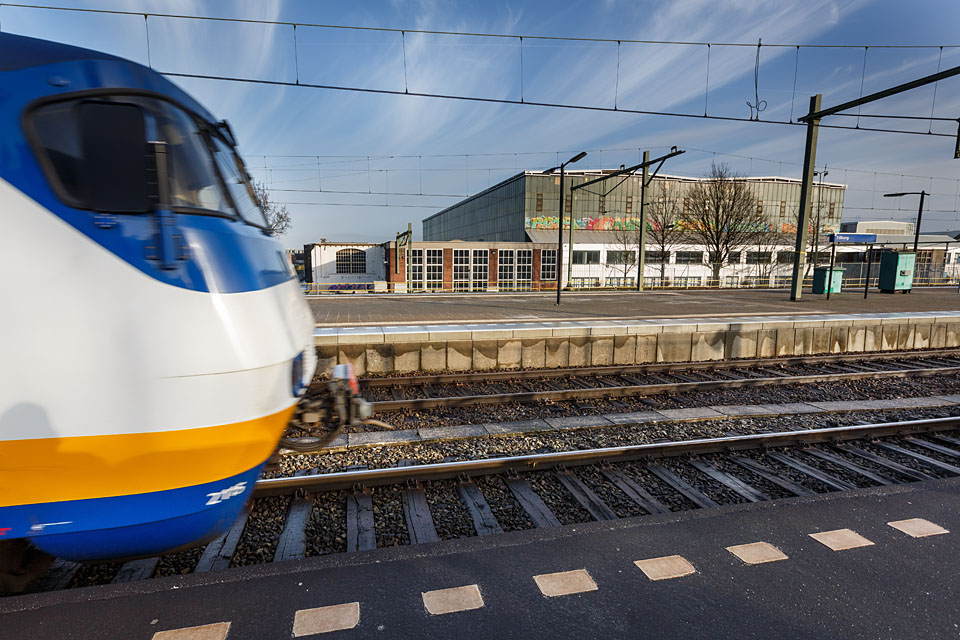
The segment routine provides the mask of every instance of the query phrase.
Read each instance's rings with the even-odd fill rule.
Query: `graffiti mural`
[[[617,230],[638,230],[640,224],[639,219],[634,217],[592,216],[586,216],[573,220],[575,230],[600,230],[604,231]],[[526,219],[528,229],[557,229],[559,223],[558,216],[542,215]],[[673,223],[675,230],[696,230],[696,223],[688,220],[678,220]],[[759,224],[753,231],[772,232],[777,230],[776,225],[765,222]],[[796,233],[796,225],[780,224],[780,232]],[[647,219],[646,224],[647,230],[660,230],[660,225]],[[569,221],[565,220],[564,229],[570,229]],[[823,226],[824,232],[828,232],[827,227]],[[792,226],[792,230],[787,229]]]

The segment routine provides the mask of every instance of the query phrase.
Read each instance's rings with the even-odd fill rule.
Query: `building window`
[[[771,264],[772,256],[771,252],[747,252],[746,257],[746,264]]]
[[[781,251],[777,253],[777,264],[783,265],[788,264],[793,264],[794,260],[794,252],[790,251]]]
[[[740,264],[742,254],[738,251],[736,252],[729,252],[728,257],[727,264]],[[708,257],[708,264],[714,264],[716,261],[716,252],[709,252]]]
[[[703,261],[703,252],[699,251],[677,251],[675,261],[676,264],[701,264]]]
[[[336,274],[366,274],[366,255],[363,250],[352,248],[338,250],[336,253]]]
[[[632,196],[628,195],[626,198],[625,208],[625,212],[628,216],[632,214]]]
[[[442,249],[428,249],[426,252],[426,286],[428,290],[439,290],[443,288],[443,253]]]
[[[734,287],[734,288],[739,286],[739,276],[726,276],[724,279],[724,286],[727,287]]]
[[[759,217],[763,216],[763,201],[758,199],[757,204],[757,213]]]
[[[828,219],[834,219],[835,215],[835,211],[836,203],[830,203],[829,208]]]
[[[489,261],[489,255],[488,250],[473,250],[473,255],[472,272],[473,276],[472,283],[472,291],[482,291],[486,290],[488,283]]]
[[[515,286],[514,250],[499,250],[498,257],[498,289],[502,291],[513,291]]]
[[[572,252],[573,264],[600,264],[600,250],[592,251],[575,251]]]
[[[598,198],[598,212],[601,216],[605,214],[605,197],[601,194]]]
[[[518,250],[516,253],[516,277],[518,290],[531,290],[532,286],[533,254],[532,250]]]
[[[631,277],[609,277],[604,280],[607,287],[619,287],[617,288],[631,287],[631,288],[635,286],[635,279]]]
[[[543,212],[543,193],[536,193],[536,212]]]
[[[566,215],[572,213],[572,207],[573,195],[569,193],[565,199],[564,207]]]
[[[636,253],[633,251],[607,251],[607,265],[619,265],[634,264],[636,259]]]
[[[471,270],[470,267],[470,250],[465,250],[457,249],[453,251],[453,287],[454,291],[469,291]]]
[[[411,257],[410,280],[410,286],[411,290],[423,290],[424,286],[424,280],[423,249],[412,249],[410,253]]]
[[[647,251],[645,254],[645,264],[660,264],[669,263],[670,259],[670,252],[654,251]]]
[[[782,200],[780,204],[780,217],[785,219],[786,215],[786,201]]]
[[[552,281],[557,279],[557,250],[541,250],[541,268],[540,281]]]

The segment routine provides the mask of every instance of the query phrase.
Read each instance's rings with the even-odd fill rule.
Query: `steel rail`
[[[731,388],[745,388],[868,379],[918,377],[960,373],[960,366],[952,367],[835,373],[718,380],[600,387],[466,396],[448,396],[432,398],[380,401],[372,402],[375,412],[395,411],[405,409],[423,409],[441,407],[455,407],[579,399],[586,399],[703,391]]]
[[[439,480],[475,475],[486,475],[508,471],[535,471],[562,466],[574,466],[606,462],[620,462],[640,459],[712,454],[761,448],[836,442],[949,430],[960,428],[960,416],[950,417],[759,434],[590,449],[419,465],[413,466],[338,472],[308,476],[262,479],[255,484],[254,497],[291,495],[300,490],[316,492],[398,484],[414,481]]]
[[[730,360],[702,361],[685,363],[651,363],[627,365],[611,365],[547,369],[449,373],[431,375],[365,378],[360,381],[362,387],[384,387],[417,386],[425,384],[453,384],[468,382],[519,379],[545,379],[581,375],[610,375],[624,373],[654,373],[689,370],[707,370],[828,363],[835,362],[894,360],[915,358],[960,357],[960,349],[952,349],[845,354],[831,354],[808,356],[792,356],[777,358],[761,358]]]

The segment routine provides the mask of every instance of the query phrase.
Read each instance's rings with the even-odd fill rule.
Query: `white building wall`
[[[313,269],[313,282],[317,285],[356,284],[365,284],[386,280],[383,246],[363,243],[354,244],[340,243],[314,244],[311,254]],[[359,250],[364,252],[365,258],[364,273],[337,273],[337,253],[345,250]]]

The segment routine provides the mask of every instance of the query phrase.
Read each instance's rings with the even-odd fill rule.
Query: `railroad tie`
[[[59,590],[67,587],[83,564],[62,559],[58,557],[52,564],[31,586],[30,592],[43,592]]]
[[[535,527],[544,528],[560,526],[560,522],[539,496],[532,488],[527,480],[519,477],[509,475],[503,479],[531,520]]]
[[[298,495],[292,500],[288,510],[288,514],[274,556],[274,562],[279,561],[304,558],[306,550],[306,527],[311,515],[314,503],[312,498],[308,495]],[[302,477],[310,475],[317,475],[318,469],[298,470],[293,476]]]
[[[756,502],[768,500],[769,498],[766,494],[735,477],[719,469],[714,465],[702,460],[691,460],[690,464],[703,473],[715,481],[724,485],[749,502]]]
[[[151,577],[155,571],[160,559],[161,558],[157,556],[125,562],[111,581],[115,584],[129,582],[146,579]]]
[[[570,470],[563,469],[555,472],[556,476],[578,503],[590,513],[593,518],[599,521],[619,519],[617,514],[607,505],[577,476]]]
[[[719,504],[691,485],[668,469],[660,465],[649,462],[646,466],[648,470],[699,507],[708,508],[719,506]]]
[[[208,544],[194,569],[194,573],[199,573],[225,569],[229,567],[233,555],[236,549],[250,513],[249,505],[240,515],[229,530]]]
[[[402,500],[405,518],[410,538],[411,544],[419,544],[438,541],[439,539],[430,511],[424,488],[420,483],[416,482],[402,490]],[[399,466],[403,467],[416,466],[415,460],[405,459],[400,461]]]
[[[459,496],[469,512],[473,521],[476,533],[481,536],[503,533],[503,530],[493,513],[489,505],[479,489],[472,480],[467,479],[459,482],[457,487]]]
[[[619,489],[649,514],[666,513],[671,511],[631,478],[622,472],[611,467],[602,469],[601,473]]]
[[[775,473],[773,470],[750,458],[737,457],[730,459],[733,463],[785,490],[796,496],[808,496],[815,495],[816,492],[808,488],[793,482]]]
[[[906,477],[915,481],[920,481],[933,479],[933,477],[918,470],[908,467],[897,462],[881,456],[848,443],[834,445],[833,447],[841,452],[856,456],[872,462],[877,465]]]
[[[372,496],[371,490],[362,487],[358,487],[346,497],[347,531],[347,552],[371,550],[376,548],[376,540]],[[367,469],[367,465],[349,466],[347,471],[357,471]]]

